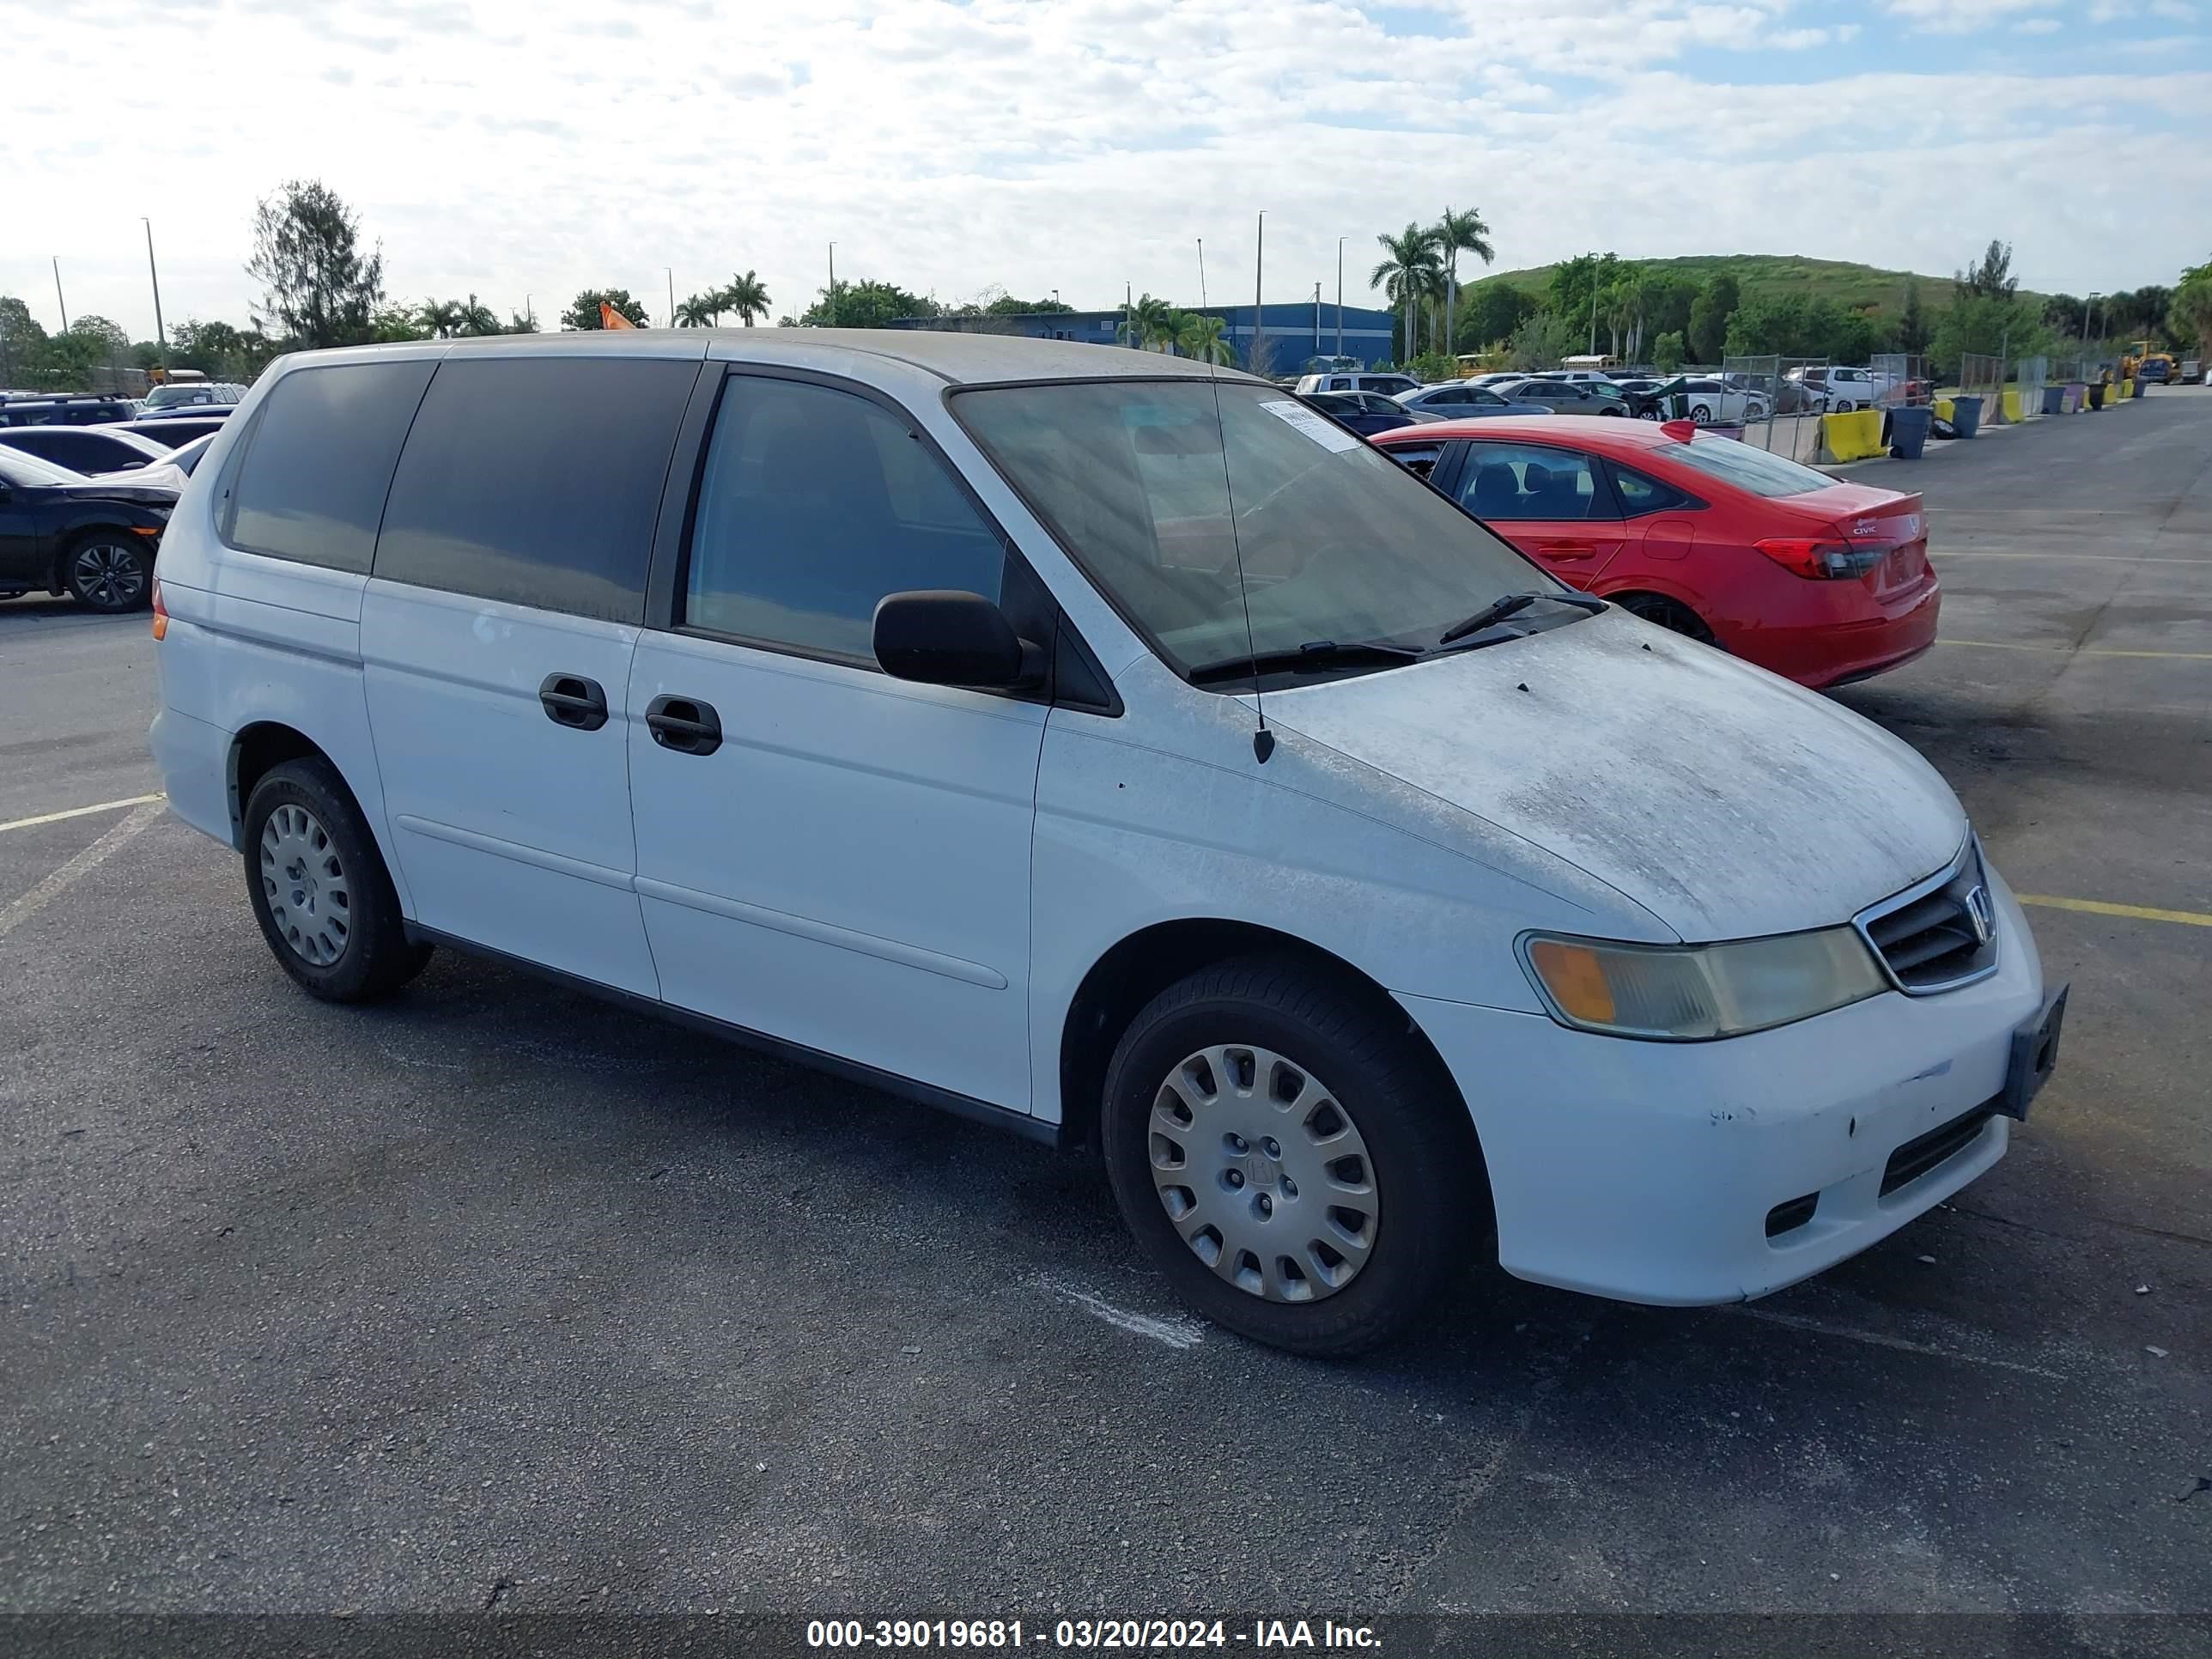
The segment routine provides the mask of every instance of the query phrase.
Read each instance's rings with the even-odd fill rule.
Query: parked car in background
[[[2184,358],[2179,365],[2179,383],[2192,385],[2203,384],[2204,377],[2203,361],[2197,358]]]
[[[1540,371],[1543,378],[1553,379],[1576,384],[1611,383],[1613,377],[1608,372],[1595,369],[1564,369]]]
[[[1911,662],[1935,642],[1941,589],[1926,553],[1927,523],[1920,496],[1845,481],[1685,422],[1607,422],[1568,417],[1513,422],[1509,427],[1456,422],[1375,441],[1387,453],[1406,439],[1436,454],[1431,481],[1563,580],[1815,690],[1870,677]]]
[[[1295,390],[1301,396],[1316,392],[1364,392],[1391,396],[1419,389],[1420,382],[1410,375],[1393,371],[1357,371],[1306,374],[1297,381]]]
[[[0,428],[0,447],[33,455],[88,477],[113,473],[141,467],[169,453],[165,446],[116,426],[46,425]]]
[[[242,401],[247,388],[239,384],[202,381],[166,383],[151,389],[144,401],[148,412],[182,407],[204,407],[210,405],[234,405]]]
[[[1509,400],[1490,388],[1462,381],[1443,383],[1399,395],[1395,400],[1407,409],[1448,419],[1550,412],[1547,404]]]
[[[0,598],[14,598],[35,588],[71,596],[88,609],[112,613],[136,610],[149,604],[158,543],[180,492],[172,488],[93,479],[27,454],[0,446]]]
[[[88,424],[132,419],[137,412],[136,401],[118,397],[65,394],[39,394],[11,398],[0,404],[0,426],[24,426],[45,424]]]
[[[1993,1167],[2051,1063],[2059,1030],[2026,921],[1937,772],[1881,727],[1573,591],[1381,454],[1250,377],[1149,353],[1001,336],[915,333],[891,356],[796,330],[445,343],[280,358],[216,447],[229,489],[188,488],[163,550],[153,749],[172,812],[227,848],[276,964],[307,994],[348,1004],[394,993],[442,945],[486,955],[1032,1136],[1095,1146],[1131,1233],[1170,1287],[1231,1329],[1305,1354],[1352,1353],[1460,1306],[1478,1249],[1522,1278],[1640,1302],[1737,1304],[1863,1251]],[[330,1018],[284,1016],[302,1075],[325,1074],[349,1040]],[[1472,441],[1527,422],[1451,422]]]
[[[137,469],[109,474],[100,482],[114,485],[148,486],[172,490],[180,495],[188,480],[215,440],[212,434],[189,441],[171,452],[156,447],[157,456]]]
[[[1868,368],[1846,366],[1826,366],[1791,369],[1784,378],[1799,385],[1808,406],[1821,412],[1840,413],[1877,405],[1890,384],[1890,377]]]
[[[1766,419],[1771,411],[1771,404],[1764,394],[1739,388],[1717,379],[1685,378],[1677,388],[1691,419],[1698,425],[1730,424]]]
[[[232,411],[229,407],[218,405],[211,407],[187,408],[130,422],[109,429],[124,430],[172,448],[220,430]]]
[[[1374,392],[1328,392],[1299,394],[1300,401],[1364,435],[1441,419],[1442,416],[1411,410],[1390,397]]]
[[[1550,412],[1589,416],[1626,416],[1630,411],[1618,388],[1607,382],[1601,387],[1589,381],[1577,382],[1548,377],[1530,377],[1493,386],[1489,389],[1512,402],[1535,404]]]

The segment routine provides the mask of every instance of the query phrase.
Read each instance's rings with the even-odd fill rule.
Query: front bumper
[[[1709,1304],[1759,1297],[1809,1276],[1870,1246],[1984,1172],[2004,1154],[2011,1126],[2003,1115],[1967,1119],[2004,1091],[2015,1030],[2045,1006],[2040,963],[2019,906],[1994,872],[1989,875],[2001,931],[1998,971],[1955,992],[1917,998],[1891,993],[1791,1025],[1720,1042],[1674,1044],[1618,1039],[1570,1030],[1543,1017],[1405,995],[1399,998],[1450,1066],[1472,1112],[1489,1170],[1502,1266],[1522,1279],[1620,1299],[1657,1304]],[[1811,1218],[1770,1237],[1770,1214],[1809,1196]],[[1957,1122],[1960,1131],[1947,1140],[1930,1133]]]

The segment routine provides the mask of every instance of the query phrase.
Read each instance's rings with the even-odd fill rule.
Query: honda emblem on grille
[[[1966,896],[1966,908],[1978,947],[1987,945],[1992,937],[1994,925],[1993,907],[1985,884],[1977,884]]]

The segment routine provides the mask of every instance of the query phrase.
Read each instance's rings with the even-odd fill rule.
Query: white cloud
[[[1885,0],[1885,9],[1920,30],[1933,33],[1963,33],[1985,28],[2018,13],[2057,8],[2060,0]]]
[[[322,177],[383,240],[395,297],[466,295],[551,319],[581,287],[624,285],[661,315],[672,265],[678,296],[757,268],[780,310],[799,310],[821,283],[832,238],[840,270],[967,299],[990,285],[1102,306],[1132,287],[1194,299],[1195,238],[1204,235],[1216,289],[1249,292],[1254,216],[1267,208],[1269,297],[1333,288],[1337,237],[1346,235],[1347,297],[1361,297],[1376,231],[1477,203],[1508,266],[1598,246],[1632,253],[1789,251],[1948,271],[1990,234],[2014,240],[2030,285],[2131,287],[2195,257],[2201,210],[2134,216],[2105,185],[2126,156],[2181,210],[2212,201],[2212,75],[2153,59],[2141,77],[1948,72],[1838,76],[1826,58],[1860,26],[1809,21],[1790,0],[1392,0],[1379,19],[1344,0],[844,0],[738,11],[695,0],[483,0],[451,6],[366,0],[233,0],[187,11],[172,0],[82,0],[69,9],[2,0],[9,50],[11,196],[0,284],[53,321],[48,253],[60,254],[72,313],[98,312],[150,334],[139,213],[154,216],[168,317],[242,317],[254,292],[241,269],[255,198],[289,177]],[[173,86],[222,88],[182,122],[85,123],[77,89],[112,73],[112,41],[124,39]],[[1913,25],[1965,14],[2033,21],[2003,0],[1905,0]],[[1680,72],[1722,52],[1732,85]],[[1918,66],[1946,45],[1923,40],[1895,55]],[[2184,129],[2146,131],[2144,111]]]

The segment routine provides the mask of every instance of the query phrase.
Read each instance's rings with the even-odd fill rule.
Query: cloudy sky
[[[2212,253],[2212,0],[0,0],[8,184],[0,284],[55,325],[54,255],[72,315],[95,311],[151,336],[141,215],[153,218],[167,318],[244,318],[257,294],[242,270],[255,198],[289,177],[319,177],[356,208],[398,298],[466,295],[551,319],[580,287],[627,286],[663,320],[671,266],[678,298],[756,267],[781,312],[819,289],[831,240],[841,275],[879,276],[953,301],[1001,288],[1086,306],[1117,304],[1127,287],[1196,301],[1195,239],[1204,237],[1215,301],[1251,295],[1255,213],[1267,210],[1267,298],[1334,293],[1337,238],[1346,242],[1347,300],[1362,294],[1376,233],[1453,204],[1485,214],[1504,269],[1600,247],[1632,257],[1714,252],[1796,252],[1948,273],[1993,235],[2012,240],[2027,286],[2076,291],[2162,282]]]

